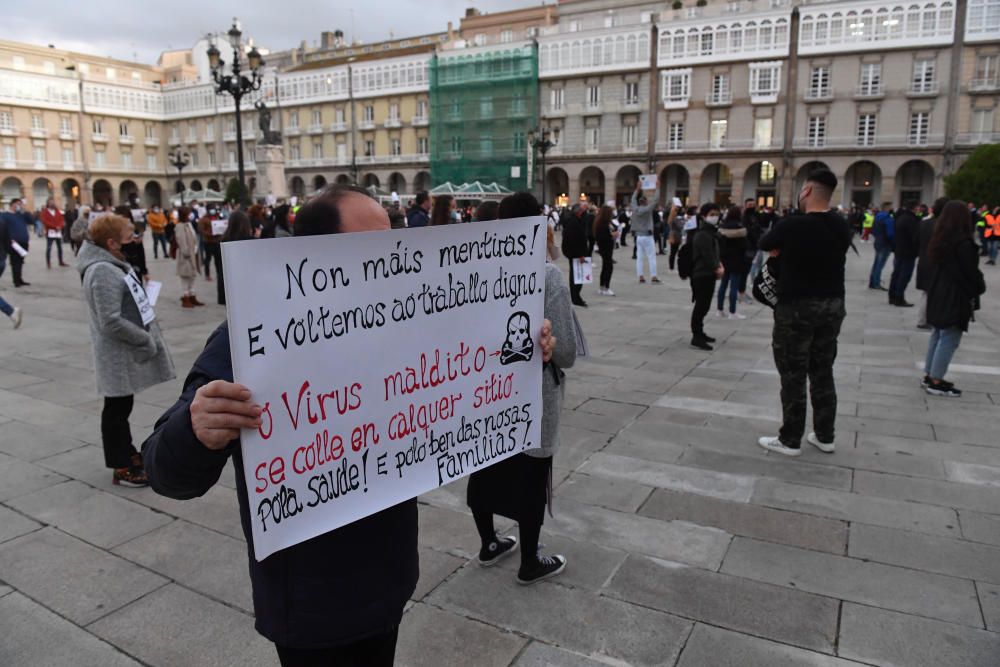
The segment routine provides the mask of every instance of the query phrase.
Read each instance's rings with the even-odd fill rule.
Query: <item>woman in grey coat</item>
[[[134,394],[175,377],[174,366],[142,284],[125,258],[122,247],[133,241],[133,224],[119,215],[107,214],[94,220],[89,229],[89,239],[84,241],[78,257],[78,266],[88,307],[98,393],[105,398],[101,422],[102,440],[106,465],[113,469],[113,483],[140,486],[148,484],[142,461],[133,444],[128,420],[133,407]]]
[[[489,566],[513,552],[518,543],[514,536],[498,536],[494,526],[494,513],[518,521],[521,540],[521,564],[516,578],[519,584],[528,585],[559,574],[567,564],[563,555],[541,556],[538,552],[538,544],[546,506],[551,501],[551,477],[553,457],[558,448],[558,425],[565,389],[565,375],[561,369],[573,366],[576,358],[576,331],[568,286],[560,271],[551,264],[546,264],[544,317],[551,322],[552,335],[556,340],[551,359],[543,368],[542,399],[541,448],[518,454],[470,475],[466,500],[472,512],[482,543],[478,561],[483,566]],[[500,219],[539,215],[541,209],[535,197],[528,193],[518,193],[504,199],[500,205]]]

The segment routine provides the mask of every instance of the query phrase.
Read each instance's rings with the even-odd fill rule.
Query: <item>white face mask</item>
[[[707,216],[705,219],[707,223],[712,224],[717,224],[719,219],[719,216]]]

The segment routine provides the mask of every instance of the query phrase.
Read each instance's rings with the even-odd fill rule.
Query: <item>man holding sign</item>
[[[545,324],[533,354],[520,332],[523,325],[539,329],[542,293],[512,258],[506,267],[500,260],[521,255],[544,259],[544,224],[540,243],[529,237],[483,233],[482,224],[426,230],[414,235],[363,234],[330,241],[300,237],[390,229],[386,212],[361,189],[334,186],[303,207],[295,219],[296,238],[264,243],[233,242],[224,247],[230,322],[214,332],[187,379],[181,399],[160,419],[143,449],[151,484],[158,493],[180,499],[202,496],[218,479],[229,457],[233,456],[242,526],[247,537],[257,630],[275,643],[283,665],[318,664],[392,665],[399,621],[418,578],[416,495],[538,443],[541,360],[551,357],[554,342]],[[489,280],[480,284],[468,261],[489,268]],[[481,322],[490,323],[489,340],[479,341]],[[261,273],[277,265],[280,281]],[[260,251],[271,257],[266,265],[260,263]],[[398,341],[416,341],[417,350]]]

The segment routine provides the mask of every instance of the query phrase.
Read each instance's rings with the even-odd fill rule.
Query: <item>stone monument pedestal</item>
[[[267,200],[272,197],[277,199],[288,197],[284,166],[284,153],[282,145],[264,144],[258,144],[255,148],[256,176],[255,198]]]

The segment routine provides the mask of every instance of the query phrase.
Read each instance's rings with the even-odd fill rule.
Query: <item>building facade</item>
[[[259,92],[247,98],[241,117],[248,181],[254,190],[253,148],[261,135],[252,103],[262,99],[273,111],[272,129],[282,131],[289,193],[306,195],[331,182],[351,182],[407,194],[447,181],[494,180],[517,188],[545,186],[547,201],[627,199],[641,173],[659,173],[664,197],[726,203],[754,197],[759,203],[790,204],[809,169],[824,164],[841,179],[838,204],[927,201],[942,193],[942,182],[976,146],[1000,140],[996,107],[1000,93],[1000,0],[925,0],[919,4],[871,0],[713,0],[676,5],[628,0],[562,0],[553,4],[488,14],[469,10],[455,30],[370,44],[347,44],[340,32],[324,32],[319,45],[275,53]],[[182,178],[188,188],[222,190],[236,173],[236,122],[231,98],[216,95],[209,81],[204,38],[191,51],[166,51],[156,65],[144,65],[0,40],[0,200],[23,196],[36,207],[49,195],[85,202],[163,201],[178,189],[180,177],[167,158],[178,150],[191,156]],[[555,143],[544,157],[531,149],[531,138],[543,135]]]

